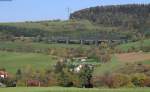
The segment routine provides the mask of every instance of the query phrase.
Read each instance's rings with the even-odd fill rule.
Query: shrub
[[[69,77],[66,73],[62,72],[60,73],[59,73],[57,77],[58,85],[61,86],[65,87],[69,87],[73,86],[73,84]]]
[[[145,46],[141,49],[145,52],[150,52],[150,46]]]
[[[16,87],[16,80],[12,78],[3,78],[5,79],[1,78],[0,79],[0,83],[2,83],[6,85],[8,87]]]
[[[26,85],[26,81],[24,80],[18,80],[16,86],[19,87],[25,87]]]
[[[123,51],[123,50],[119,48],[116,48],[114,49],[115,53],[120,53],[118,54],[123,53],[126,51]]]
[[[121,74],[117,73],[119,74],[106,74],[102,76],[97,77],[93,80],[94,82],[94,86],[99,87],[103,87],[101,86],[105,87],[108,86],[106,87],[112,88],[127,87],[133,87],[133,84],[132,84],[129,76],[127,75]]]
[[[92,79],[92,83],[94,87],[107,87],[107,86],[104,79],[107,77],[104,76],[94,76]]]
[[[150,77],[147,77],[144,81],[144,86],[146,87],[150,87]]]
[[[79,74],[79,78],[82,86],[80,87],[91,88],[93,87],[93,84],[91,82],[93,70],[94,69],[90,68],[92,67],[86,64],[82,67],[82,68]]]
[[[129,76],[122,74],[111,74],[113,75],[109,76],[106,82],[106,85],[107,83],[110,88],[114,88],[123,87],[132,86],[131,83]]]
[[[149,85],[146,83],[147,77],[145,74],[141,73],[137,73],[135,74],[134,74],[131,76],[132,80],[131,80],[134,85],[138,87],[144,87],[146,84]]]

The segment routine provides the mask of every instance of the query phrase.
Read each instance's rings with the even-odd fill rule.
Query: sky
[[[68,19],[69,15],[68,11],[68,7],[71,13],[72,12],[82,9],[90,7],[105,5],[110,5],[127,4],[132,4],[139,3],[137,4],[143,3],[148,4],[146,3],[150,3],[150,0],[14,0],[10,1],[0,0],[0,22],[12,22],[29,21],[33,21],[46,20],[50,20],[59,19],[64,20]]]

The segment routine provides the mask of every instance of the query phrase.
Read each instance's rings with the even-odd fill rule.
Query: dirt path
[[[116,54],[116,58],[117,56],[118,61],[125,62],[134,62],[145,61],[150,60],[150,53],[142,53],[138,52],[136,53],[128,53],[120,54]]]

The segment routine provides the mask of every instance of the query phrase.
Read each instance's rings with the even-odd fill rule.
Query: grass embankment
[[[135,49],[139,49],[141,45],[141,42],[139,41],[135,42],[131,42],[126,44],[122,44],[116,47],[124,51],[128,51],[130,49],[134,47]],[[150,46],[150,39],[147,39],[143,41],[143,46],[146,47]]]
[[[78,48],[82,46],[84,48],[88,48],[91,47],[87,45],[73,44],[68,44],[70,45],[66,44],[53,44],[39,43],[25,42],[18,42],[4,41],[0,41],[0,48],[13,48],[11,49],[16,48],[31,47],[36,49],[49,48]]]
[[[33,88],[22,87],[18,87],[16,88],[0,88],[0,92],[150,92],[150,88],[128,88],[114,89],[108,89],[98,88],[100,89],[96,88],[90,89],[86,89],[82,88],[84,89],[80,88],[70,88],[56,87],[49,87],[45,88],[41,87],[42,88],[37,87]]]
[[[0,49],[4,49],[19,50],[23,50],[29,52],[31,51],[27,51],[31,49],[32,50],[39,50],[51,48],[57,49],[66,48],[81,48],[81,47],[85,49],[87,49],[91,47],[87,45],[73,44],[68,44],[70,45],[66,44],[52,44],[40,43],[26,42],[18,42],[4,41],[0,41]]]

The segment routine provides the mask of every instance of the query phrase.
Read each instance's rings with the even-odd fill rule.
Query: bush
[[[16,87],[16,80],[12,78],[3,78],[5,79],[1,78],[0,79],[0,83],[2,83],[6,85],[8,87]]]
[[[134,74],[131,76],[132,80],[131,80],[134,85],[138,87],[144,87],[146,83],[148,85],[146,82],[147,78],[147,76],[145,74],[141,73],[137,73],[135,74]]]
[[[150,52],[150,46],[144,46],[142,49],[142,51],[146,52]]]
[[[150,87],[150,77],[147,77],[144,81],[144,86],[146,87]]]
[[[93,84],[91,82],[92,78],[93,68],[90,68],[92,67],[86,64],[82,67],[82,68],[79,74],[78,75],[80,76],[78,76],[80,80],[82,86],[80,87],[91,88],[93,87]]]
[[[92,78],[92,83],[94,87],[107,87],[106,83],[105,85],[105,80],[103,80],[107,77],[103,76],[96,76]]]
[[[63,73],[59,73],[57,77],[58,85],[61,86],[65,87],[69,87],[73,86],[73,84],[69,77],[66,73],[62,72]]]
[[[116,48],[114,49],[115,53],[120,53],[118,54],[122,53],[125,53],[125,51],[123,51],[123,50],[119,48]]]
[[[105,74],[105,75],[97,77],[95,77],[94,81],[93,79],[94,83],[94,86],[99,87],[103,87],[101,86],[106,87],[112,88],[127,87],[133,87],[134,86],[131,81],[129,76],[128,75],[120,74]]]
[[[18,80],[16,86],[19,87],[25,87],[26,85],[26,81],[24,80]]]
[[[111,88],[125,87],[132,87],[132,84],[130,80],[130,77],[126,75],[122,74],[111,74],[113,75],[109,76],[106,82],[107,85]]]

